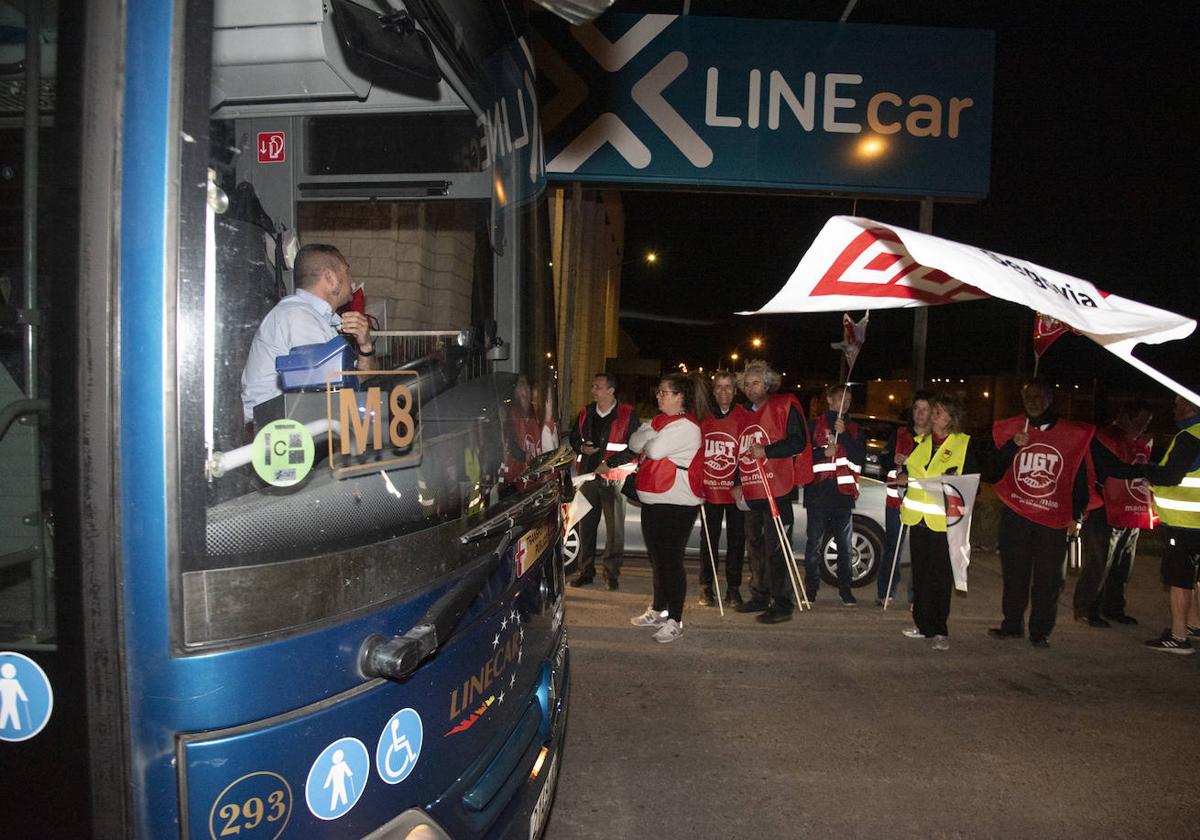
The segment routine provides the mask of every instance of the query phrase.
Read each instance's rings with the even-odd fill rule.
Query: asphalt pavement
[[[546,840],[637,838],[700,840],[707,838],[1200,838],[1200,780],[1195,759],[1200,745],[1200,657],[1152,652],[1141,645],[1168,623],[1156,558],[1139,557],[1129,588],[1129,611],[1141,625],[1095,629],[1072,621],[1070,577],[1060,600],[1059,619],[1048,650],[1035,650],[1027,640],[996,641],[985,632],[999,623],[1000,577],[996,554],[976,551],[970,571],[970,593],[953,598],[949,652],[900,635],[911,623],[905,602],[885,612],[874,606],[874,584],[859,590],[859,607],[842,608],[834,590],[823,586],[814,609],[778,626],[759,625],[752,616],[698,606],[697,565],[691,561],[682,639],[662,645],[627,620],[648,607],[651,584],[646,558],[628,556],[617,593],[598,585],[569,590],[567,622],[571,645],[572,691],[566,750]]]

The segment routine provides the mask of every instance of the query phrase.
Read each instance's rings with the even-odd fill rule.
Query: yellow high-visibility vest
[[[1178,485],[1170,486],[1152,485],[1154,510],[1163,523],[1169,526],[1192,529],[1200,529],[1200,465],[1186,475]],[[1159,464],[1165,464],[1170,456],[1176,442],[1182,434],[1190,434],[1200,440],[1200,423],[1195,423],[1175,437]]]
[[[944,494],[941,489],[940,482],[930,481],[928,487],[923,486],[920,480],[940,476],[952,469],[961,474],[970,437],[963,433],[954,433],[946,438],[936,452],[932,452],[932,434],[922,435],[904,465],[909,476],[908,489],[901,506],[901,522],[912,527],[922,521],[933,531],[945,532],[947,528]]]

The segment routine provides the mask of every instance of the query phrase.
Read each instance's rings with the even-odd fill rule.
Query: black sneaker
[[[730,586],[724,596],[724,605],[732,607],[738,607],[744,603],[742,596],[738,588]]]
[[[1109,621],[1124,625],[1137,625],[1138,621],[1133,617],[1123,613],[1119,614],[1105,614],[1105,616]]]
[[[1075,620],[1080,623],[1084,623],[1093,628],[1107,628],[1112,627],[1110,623],[1104,619],[1097,616],[1088,617],[1086,616],[1078,616]]]
[[[756,617],[757,622],[765,624],[776,624],[792,620],[794,612],[790,609],[782,609],[773,606]]]
[[[592,584],[595,578],[591,577],[587,577],[580,575],[570,581],[569,586],[577,588],[587,586]]]
[[[1176,639],[1168,629],[1158,638],[1144,642],[1145,646],[1153,650],[1183,655],[1191,655],[1196,652],[1189,639]]]
[[[1186,625],[1187,629],[1187,634],[1189,638],[1200,638],[1200,627],[1190,625]]]
[[[614,577],[609,577],[606,581],[607,589],[610,591],[617,591],[619,588],[619,582],[618,578]]]
[[[708,607],[712,607],[716,605],[716,600],[711,589],[707,588],[703,588],[700,594],[698,602],[700,606]]]
[[[990,638],[1000,640],[1010,640],[1024,638],[1024,632],[1012,632],[1001,628],[990,628],[987,632]]]
[[[1040,636],[1030,638],[1031,645],[1035,648],[1040,649],[1048,649],[1050,645],[1047,637]]]
[[[845,607],[853,607],[857,606],[857,600],[852,593],[846,593],[841,595],[841,604]]]
[[[741,613],[755,613],[767,611],[769,604],[765,601],[752,598],[744,602],[736,607],[736,612]]]

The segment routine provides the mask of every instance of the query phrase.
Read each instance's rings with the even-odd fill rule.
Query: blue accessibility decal
[[[53,690],[45,673],[37,663],[20,653],[0,651],[0,740],[12,742],[24,741],[35,736],[44,728],[50,717],[53,706]]]
[[[305,798],[309,809],[318,819],[331,820],[341,817],[355,806],[362,795],[369,777],[370,763],[369,755],[364,744],[356,738],[344,737],[327,746],[316,759],[310,769],[305,786]]]
[[[415,767],[419,758],[423,739],[423,726],[419,714],[411,708],[406,708],[393,715],[383,729],[378,742],[376,756],[376,768],[382,780],[389,784],[396,784],[406,779]]]

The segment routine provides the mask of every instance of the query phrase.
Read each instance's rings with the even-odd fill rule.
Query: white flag
[[[968,475],[940,476],[944,496],[947,522],[947,536],[950,557],[956,589],[967,592],[967,571],[970,561],[970,530],[973,508],[978,490],[980,477],[977,473]]]
[[[1138,343],[1155,344],[1188,337],[1197,325],[1193,319],[1105,292],[1087,281],[1030,262],[961,243],[862,218],[838,216],[829,219],[783,288],[761,309],[755,314],[842,311],[855,308],[902,308],[954,303],[992,297],[1013,301],[1066,324],[1191,401],[1200,403],[1200,395],[1137,359],[1132,352]]]
[[[843,341],[830,344],[833,349],[841,350],[846,360],[848,369],[852,370],[865,339],[865,334],[869,318],[869,311],[859,322],[855,323],[848,313],[843,313]]]
[[[564,505],[563,530],[564,536],[592,509],[592,505],[584,496],[580,489],[583,482],[596,479],[592,472],[573,477],[572,482],[576,491],[573,498],[569,504]]]

